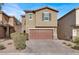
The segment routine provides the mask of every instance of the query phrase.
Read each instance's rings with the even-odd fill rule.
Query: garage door
[[[53,39],[53,30],[51,29],[29,29],[29,39]]]

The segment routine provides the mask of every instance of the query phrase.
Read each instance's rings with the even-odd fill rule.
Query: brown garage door
[[[29,32],[29,38],[32,39],[53,39],[53,30],[51,29],[30,29]]]

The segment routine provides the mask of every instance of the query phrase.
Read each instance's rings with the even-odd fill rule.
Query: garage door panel
[[[30,33],[29,38],[32,39],[53,39],[53,30],[45,29],[30,29],[29,35]]]

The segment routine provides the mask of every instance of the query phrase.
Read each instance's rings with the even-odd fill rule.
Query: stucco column
[[[10,30],[9,26],[7,26],[6,31],[6,38],[9,38],[10,36]]]
[[[74,42],[75,37],[77,37],[77,29],[73,29],[72,32],[72,39]]]
[[[57,39],[57,28],[53,28],[53,38],[56,39]]]

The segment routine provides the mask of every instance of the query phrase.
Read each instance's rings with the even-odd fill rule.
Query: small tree
[[[11,38],[13,39],[15,47],[17,48],[15,49],[19,49],[19,50],[27,48],[26,47],[26,35],[24,33],[20,33],[16,32],[11,34]]]

